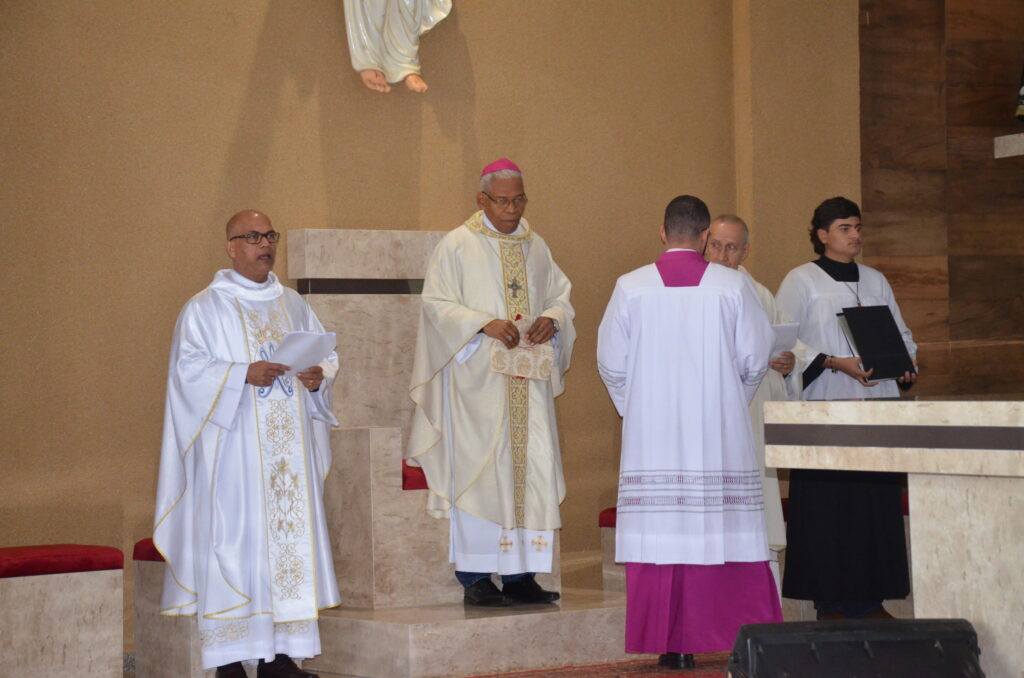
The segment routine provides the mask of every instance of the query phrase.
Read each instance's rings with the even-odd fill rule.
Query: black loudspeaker
[[[746,625],[740,628],[729,660],[727,678],[984,678],[979,663],[980,652],[976,633],[969,621],[961,619],[937,619],[933,620],[850,620],[823,622],[798,622]]]

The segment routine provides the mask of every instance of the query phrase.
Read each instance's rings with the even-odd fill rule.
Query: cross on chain
[[[548,544],[541,535],[531,541],[531,545],[535,547],[538,553],[542,552],[548,545]]]
[[[502,553],[508,553],[513,545],[514,547],[514,543],[509,539],[508,535],[503,535],[499,545],[502,549]]]
[[[518,291],[522,289],[522,288],[514,277],[511,282],[507,287],[512,293],[513,298],[517,298],[518,294]]]

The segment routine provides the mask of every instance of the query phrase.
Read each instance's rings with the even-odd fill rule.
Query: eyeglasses
[[[500,208],[507,208],[510,204],[517,208],[524,206],[528,200],[527,196],[524,194],[511,199],[504,197],[495,198],[491,196],[486,192],[482,192],[487,198]]]
[[[245,234],[238,235],[228,238],[229,241],[237,239],[245,239],[246,243],[254,245],[260,244],[261,240],[265,237],[269,244],[276,244],[280,239],[281,233],[272,230],[266,233],[261,233],[257,231],[251,231]]]

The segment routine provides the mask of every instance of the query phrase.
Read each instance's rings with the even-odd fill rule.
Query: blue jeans
[[[491,576],[491,573],[482,573],[455,571],[455,575],[460,584],[467,588],[478,582]],[[528,577],[534,577],[534,573],[527,572],[517,574],[505,575],[501,575],[501,579],[503,584],[520,581]]]

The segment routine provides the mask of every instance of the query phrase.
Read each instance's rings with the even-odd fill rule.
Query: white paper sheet
[[[272,362],[288,365],[292,368],[285,375],[290,377],[310,367],[317,365],[327,357],[335,347],[337,342],[336,334],[332,332],[319,333],[304,331],[292,331],[285,336],[271,358]]]
[[[778,324],[772,326],[775,336],[775,342],[772,351],[772,359],[778,358],[780,353],[784,351],[791,351],[797,342],[799,323],[790,323]]]

